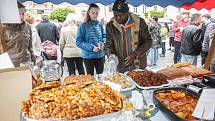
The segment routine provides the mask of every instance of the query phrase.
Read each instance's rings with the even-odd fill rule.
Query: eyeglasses
[[[94,14],[98,15],[99,13],[100,12],[96,12],[90,11],[89,14]]]

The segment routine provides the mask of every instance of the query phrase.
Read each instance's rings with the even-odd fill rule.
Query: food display
[[[134,85],[133,85],[131,81],[130,82],[124,74],[116,73],[114,74],[107,74],[102,76],[101,79],[105,81],[108,81],[121,85],[121,88],[124,89],[133,88]]]
[[[100,82],[95,81],[94,79],[89,76],[71,76],[66,78],[63,85],[60,84],[60,82],[52,82],[46,83],[36,88],[29,96],[27,100],[22,102],[22,111],[25,117],[32,119],[40,120],[47,119],[57,119],[72,120],[85,118],[100,115],[116,112],[121,110],[122,106],[122,100],[118,93],[114,91],[108,86]],[[83,80],[79,79],[83,77]]]
[[[212,74],[212,72],[206,69],[201,68],[191,65],[193,64],[187,63],[177,63],[179,64],[174,64],[170,67],[173,68],[175,68],[182,69],[186,71],[194,78],[199,77],[203,77],[201,76]]]
[[[185,70],[179,68],[175,68],[169,67],[171,68],[165,68],[158,71],[156,72],[164,75],[165,75],[168,80],[170,80],[183,77],[188,76],[191,74]]]
[[[127,75],[133,79],[138,85],[143,87],[158,86],[165,84],[167,84],[168,83],[165,75],[158,73],[154,73],[154,72],[147,70],[143,70],[145,71],[129,71]]]
[[[168,82],[174,85],[188,84],[193,84],[191,83],[198,82],[191,77],[193,76],[184,76],[186,77],[177,78],[172,80],[168,80]]]
[[[201,76],[212,74],[212,72],[206,69],[195,67],[197,66],[190,65],[189,66],[183,67],[181,68],[183,69],[188,72],[189,72],[192,77],[194,78],[199,77],[203,77]]]
[[[180,68],[185,67],[193,64],[189,63],[177,63],[175,64],[174,64],[170,67],[176,68]]]
[[[63,84],[63,85],[76,84],[82,84],[80,85],[85,84],[91,83],[96,80],[95,79],[93,76],[89,75],[80,75],[78,76],[69,76],[65,77]]]
[[[183,119],[193,120],[197,119],[196,118],[192,116],[192,114],[195,108],[197,103],[197,99],[193,97],[187,93],[184,92],[186,91],[180,90],[175,90],[172,89],[168,90],[158,91],[154,93],[154,97],[169,110],[179,117]]]
[[[187,63],[176,63],[178,64],[174,64],[170,67],[162,69],[156,72],[159,73],[160,73],[166,76],[168,80],[172,80],[178,78],[185,77],[190,75],[194,78],[199,77],[203,77],[201,76],[212,74],[212,72],[208,70],[191,65],[193,64]]]

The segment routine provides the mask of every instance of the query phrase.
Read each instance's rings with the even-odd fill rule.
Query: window
[[[44,10],[37,10],[37,14],[43,14],[44,12]]]

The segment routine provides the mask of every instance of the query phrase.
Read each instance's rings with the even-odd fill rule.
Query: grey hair
[[[193,22],[202,16],[200,15],[202,14],[195,13],[197,14],[193,14],[191,17],[191,22]]]
[[[49,20],[48,15],[45,15],[45,14],[41,16],[43,22],[44,21],[48,21]]]
[[[68,14],[65,21],[64,22],[65,25],[71,25],[75,23],[76,22],[75,18],[77,18],[74,13],[69,13],[71,14]]]
[[[209,14],[205,14],[201,16],[204,17],[205,17],[209,19],[211,18],[211,15]]]

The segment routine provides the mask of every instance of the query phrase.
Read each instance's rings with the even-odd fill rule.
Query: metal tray
[[[191,121],[191,120],[184,119],[180,117],[179,117],[171,111],[158,100],[154,95],[156,93],[161,91],[174,90],[178,90],[183,91],[187,94],[197,99],[198,99],[200,95],[192,91],[187,89],[188,88],[180,87],[171,87],[173,88],[168,88],[158,89],[153,92],[153,100],[156,106],[170,119],[172,120],[170,121]],[[196,121],[197,120],[192,120],[192,121]]]
[[[119,73],[121,74],[119,75],[125,76],[126,80],[130,82],[131,84],[131,86],[127,88],[123,89],[121,89],[121,92],[125,92],[130,91],[134,89],[135,89],[136,86],[134,82],[133,84],[133,80],[129,78],[129,77],[124,74]],[[103,74],[99,74],[101,75],[96,75],[95,78],[96,80],[101,82],[105,81],[109,81],[107,80],[105,80],[99,79],[99,76],[103,76]],[[113,81],[112,83],[114,83]]]
[[[158,86],[154,86],[144,87],[137,84],[128,74],[128,72],[123,73],[126,75],[128,79],[132,81],[138,88],[143,89],[156,89],[170,86],[172,85],[170,84],[169,83]],[[143,71],[145,70],[137,69],[135,70],[133,71]]]
[[[120,111],[107,114],[95,116],[90,117],[81,119],[73,120],[74,121],[100,121],[110,119],[117,118],[121,115],[122,111],[120,109]],[[19,121],[69,121],[71,120],[62,119],[52,118],[40,120],[37,120],[24,117],[24,116],[22,113],[21,120]]]

